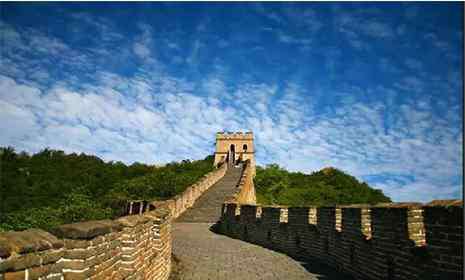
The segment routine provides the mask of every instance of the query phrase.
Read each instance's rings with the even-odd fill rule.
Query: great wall
[[[394,203],[374,205],[339,205],[324,207],[284,207],[257,205],[253,183],[255,167],[252,133],[218,133],[215,157],[216,169],[188,188],[180,195],[166,201],[134,201],[127,204],[126,215],[114,220],[92,221],[63,225],[49,232],[38,229],[0,233],[0,280],[57,279],[263,279],[463,279],[463,201],[455,200],[434,201],[428,204],[412,203]],[[177,264],[173,265],[173,254]]]

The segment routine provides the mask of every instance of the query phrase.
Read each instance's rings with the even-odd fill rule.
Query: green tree
[[[264,167],[257,167],[257,173],[254,182],[257,193],[257,199],[259,203],[266,204],[272,204],[296,206],[315,205],[326,205],[343,204],[366,203],[373,204],[381,202],[390,202],[390,199],[384,195],[382,191],[371,188],[368,184],[359,181],[354,177],[334,168],[327,168],[309,175],[298,172],[289,172],[275,164]]]
[[[33,227],[48,229],[61,224],[94,219],[112,218],[118,215],[122,204],[131,199],[167,199],[181,192],[213,168],[213,155],[202,160],[171,163],[163,167],[157,167],[140,163],[134,163],[128,166],[121,162],[105,162],[96,156],[76,153],[66,154],[62,151],[53,150],[48,148],[30,156],[24,152],[18,153],[12,148],[0,148],[0,230],[21,230]]]

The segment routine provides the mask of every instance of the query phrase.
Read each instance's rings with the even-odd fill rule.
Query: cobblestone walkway
[[[213,224],[201,223],[175,223],[173,230],[173,252],[180,263],[178,280],[231,280],[274,279],[278,280],[311,279],[320,279],[308,272],[301,264],[287,256],[252,244],[213,233],[208,228]]]
[[[225,176],[198,199],[194,205],[176,220],[173,226],[173,255],[178,262],[176,270],[172,277],[173,280],[250,280],[260,279],[273,280],[289,280],[308,279],[333,280],[346,278],[340,275],[331,275],[331,271],[326,270],[321,274],[321,267],[313,265],[310,269],[297,261],[283,254],[255,245],[242,241],[213,233],[209,229],[212,224],[219,220],[221,212],[221,206],[226,197],[232,194],[241,174],[241,168],[229,169]]]

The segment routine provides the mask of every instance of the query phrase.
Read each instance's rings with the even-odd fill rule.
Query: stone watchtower
[[[216,134],[216,147],[214,163],[215,166],[224,161],[228,163],[229,166],[233,166],[236,164],[249,159],[253,170],[253,174],[255,174],[255,164],[254,151],[253,132],[248,132],[244,133],[240,132],[233,133],[227,132],[220,132]]]

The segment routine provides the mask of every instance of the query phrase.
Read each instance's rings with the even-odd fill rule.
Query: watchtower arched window
[[[244,144],[243,147],[243,151],[247,151],[247,144]]]

